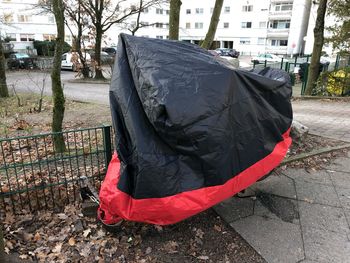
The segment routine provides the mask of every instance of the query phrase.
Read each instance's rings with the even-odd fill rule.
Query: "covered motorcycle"
[[[258,73],[232,69],[219,61],[213,55],[197,46],[184,42],[143,38],[121,34],[119,38],[118,53],[110,86],[110,101],[115,137],[116,151],[109,165],[107,174],[100,190],[100,200],[99,217],[105,224],[113,224],[123,219],[163,225],[175,223],[200,212],[237,193],[248,187],[277,166],[283,159],[291,143],[289,133],[292,120],[291,95],[291,87],[288,75],[278,70],[264,70]]]

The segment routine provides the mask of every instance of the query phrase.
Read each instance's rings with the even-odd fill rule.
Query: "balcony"
[[[267,37],[287,37],[289,34],[289,28],[279,29],[269,28],[267,31]]]
[[[265,51],[266,49],[266,53],[279,54],[286,54],[287,52],[288,47],[286,46],[266,46]]]
[[[269,18],[270,20],[283,19],[290,19],[292,16],[292,10],[286,11],[275,11],[271,10],[270,12],[269,10]]]

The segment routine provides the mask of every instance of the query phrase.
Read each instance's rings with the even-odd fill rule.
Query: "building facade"
[[[317,5],[312,4],[312,0],[225,0],[223,6],[217,30],[212,48],[234,48],[246,55],[255,55],[261,53],[269,53],[285,55],[290,55],[302,53],[310,53],[313,43],[313,36],[312,32],[316,15]],[[0,0],[0,14],[4,19],[4,23],[0,23],[0,34],[11,39],[16,51],[28,50],[33,48],[33,40],[50,40],[56,37],[56,27],[54,18],[52,14],[44,13],[36,7],[38,0]],[[210,22],[215,0],[182,0],[179,38],[180,40],[198,44],[204,39]],[[139,18],[143,26],[134,35],[162,39],[168,39],[169,21],[169,4],[165,4],[146,8]],[[106,33],[104,40],[104,46],[116,45],[118,41],[118,36],[120,32],[130,33],[129,29],[136,24],[136,15],[128,18],[122,25],[114,25]],[[72,38],[67,28],[65,41],[71,44]],[[137,4],[138,0],[128,0],[124,5]]]

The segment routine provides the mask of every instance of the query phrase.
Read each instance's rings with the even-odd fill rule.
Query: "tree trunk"
[[[179,25],[180,13],[180,9],[182,4],[181,0],[170,0],[170,6],[169,25],[169,39],[178,40],[179,36]]]
[[[96,34],[95,53],[95,64],[96,62],[95,69],[95,79],[104,79],[103,72],[102,74],[101,59],[101,52],[102,36],[103,32],[102,31],[101,26],[96,26]]]
[[[319,76],[320,63],[320,59],[323,45],[324,41],[324,20],[326,12],[327,0],[319,0],[319,6],[317,11],[317,15],[316,22],[314,30],[314,42],[312,55],[311,62],[308,73],[307,83],[305,91],[305,95],[312,95],[313,89],[315,88],[316,82]]]
[[[219,23],[221,10],[223,5],[223,0],[216,0],[215,4],[211,18],[210,24],[205,38],[201,46],[202,48],[209,49],[211,46],[214,39],[218,23]]]
[[[65,101],[61,79],[61,57],[63,52],[64,36],[64,8],[62,0],[52,0],[53,13],[55,17],[57,30],[57,35],[53,65],[51,73],[52,86],[53,104],[52,132],[62,132],[62,124],[64,116],[65,106]],[[64,138],[62,134],[57,134],[53,136],[55,148],[56,152],[65,152],[65,147]]]
[[[0,98],[3,97],[8,97],[9,95],[8,89],[6,81],[5,63],[5,59],[4,54],[1,37],[0,35]]]

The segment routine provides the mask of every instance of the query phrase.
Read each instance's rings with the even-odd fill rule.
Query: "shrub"
[[[53,56],[54,54],[54,53],[56,42],[55,40],[50,41],[44,40],[46,41],[39,41],[35,40],[33,44],[34,44],[34,47],[37,51],[38,56]],[[64,42],[63,51],[63,53],[65,53],[71,50],[71,46],[68,43]]]
[[[350,96],[350,67],[346,67],[346,68],[329,72],[325,72],[321,73],[317,83],[316,93],[317,95],[340,96]]]

